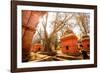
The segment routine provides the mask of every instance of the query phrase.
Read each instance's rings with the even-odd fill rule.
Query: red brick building
[[[77,36],[72,32],[74,31],[69,30],[68,31],[67,30],[63,36],[62,36],[60,40],[61,42],[61,49],[62,53],[70,55],[79,55],[80,54],[78,48],[78,43],[77,45],[78,41],[78,40]]]
[[[42,47],[40,43],[35,43],[37,44],[33,44],[31,48],[32,53],[33,52],[37,52],[42,50]]]
[[[89,51],[90,51],[90,41],[89,36],[83,36],[81,40],[81,44],[82,44],[84,50]]]

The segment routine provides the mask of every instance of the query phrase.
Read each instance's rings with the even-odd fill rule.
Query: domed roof
[[[61,40],[66,38],[69,39],[73,38],[77,39],[77,37],[72,30],[69,29],[65,31],[63,36],[61,36]]]
[[[89,35],[83,35],[81,39],[82,40],[88,39],[89,41],[89,38],[90,40]]]

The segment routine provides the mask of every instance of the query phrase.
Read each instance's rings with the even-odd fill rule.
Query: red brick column
[[[33,36],[35,33],[35,29],[37,25],[39,22],[40,16],[43,15],[44,12],[37,11],[23,10],[22,13],[22,60],[23,62],[28,61],[30,57],[29,52],[30,54],[30,49],[32,42]]]

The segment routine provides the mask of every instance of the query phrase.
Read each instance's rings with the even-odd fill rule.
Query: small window
[[[90,47],[89,43],[87,46],[88,47]]]
[[[41,48],[39,47],[38,51],[41,51]]]
[[[81,44],[80,47],[83,47]]]
[[[69,46],[66,46],[66,50],[69,50]]]

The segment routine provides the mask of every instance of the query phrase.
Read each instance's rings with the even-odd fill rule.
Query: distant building
[[[90,50],[90,40],[89,36],[86,35],[81,38],[81,43],[83,47],[83,49],[89,52]]]
[[[37,44],[33,44],[31,48],[31,51],[36,53],[37,52],[42,50],[42,47],[40,43],[35,43]]]

